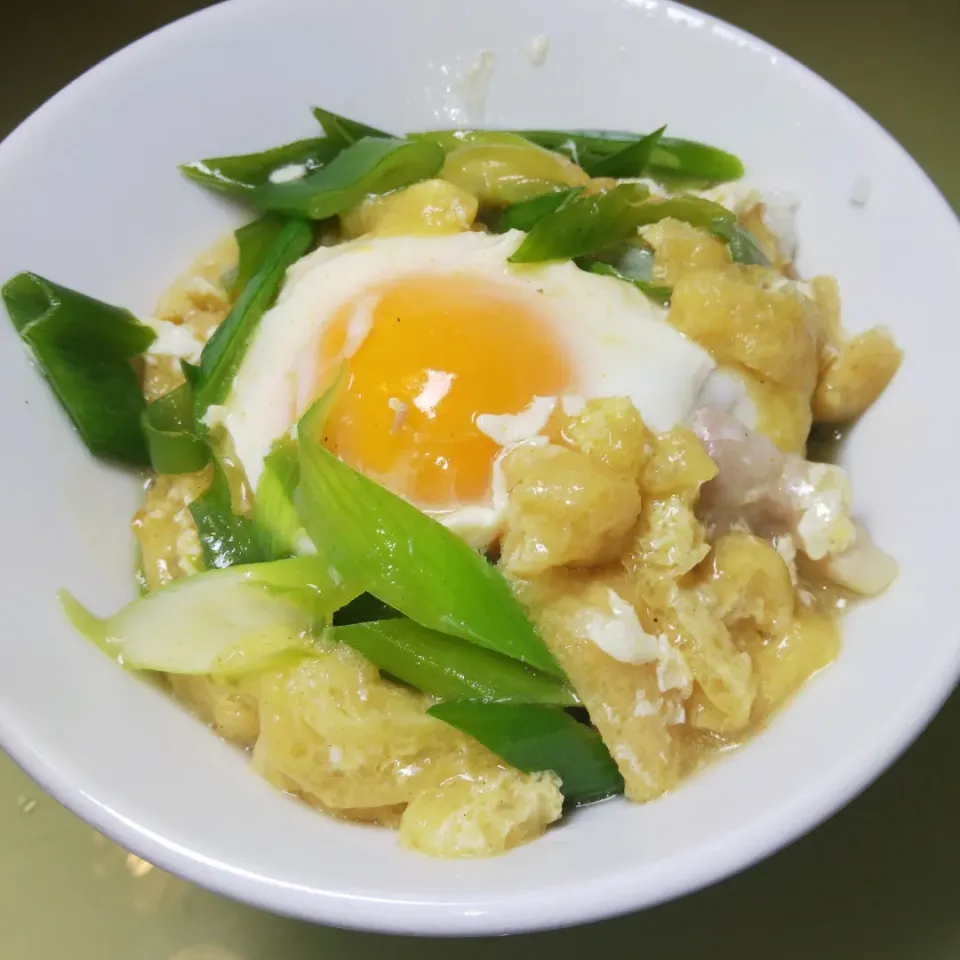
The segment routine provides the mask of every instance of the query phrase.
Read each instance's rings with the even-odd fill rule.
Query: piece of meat
[[[703,487],[697,511],[713,538],[731,530],[746,530],[771,540],[790,535],[796,548],[817,564],[824,575],[849,589],[872,595],[885,589],[896,575],[896,564],[873,544],[868,535],[851,518],[851,488],[846,472],[838,466],[810,462],[796,455],[782,453],[767,437],[748,429],[728,412],[704,406],[694,413],[689,424],[718,469],[718,476]]]

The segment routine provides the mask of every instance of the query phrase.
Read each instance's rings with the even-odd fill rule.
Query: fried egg
[[[251,485],[256,489],[266,455],[345,366],[346,378],[324,430],[324,444],[344,461],[443,522],[480,548],[499,536],[506,496],[498,466],[504,455],[520,443],[546,442],[544,432],[556,410],[572,414],[590,397],[628,396],[653,431],[668,430],[689,416],[715,364],[707,353],[667,323],[665,311],[626,282],[584,272],[571,263],[516,265],[507,262],[525,235],[515,230],[495,237],[475,231],[451,236],[370,238],[318,249],[291,267],[277,304],[263,317],[220,415]]]

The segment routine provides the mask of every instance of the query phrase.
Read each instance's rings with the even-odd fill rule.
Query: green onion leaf
[[[622,149],[598,162],[591,172],[593,176],[618,178],[641,177],[645,174],[654,152],[664,133],[666,125],[648,135],[630,143]]]
[[[260,532],[265,548],[271,556],[278,558],[304,552],[300,549],[305,533],[294,500],[300,474],[298,445],[295,439],[285,436],[275,443],[271,451],[264,460],[262,473],[257,486],[253,507],[253,519]]]
[[[190,384],[191,388],[195,388],[199,380],[200,372],[200,367],[181,358],[180,365],[185,381]]]
[[[268,214],[234,231],[238,249],[238,262],[234,278],[230,286],[230,293],[234,299],[241,294],[260,267],[269,249],[276,241],[289,221],[276,215]]]
[[[523,242],[509,259],[514,263],[527,263],[554,260],[564,260],[592,254],[620,243],[636,233],[638,209],[649,196],[649,189],[642,184],[626,183],[600,193],[576,196],[568,200],[555,212],[544,217],[532,228]]]
[[[578,196],[582,191],[582,187],[575,187],[567,190],[544,194],[513,205],[504,210],[497,223],[497,232],[505,232],[514,228],[528,233],[544,217],[555,212],[566,202]]]
[[[201,424],[210,405],[222,403],[228,393],[235,375],[264,313],[274,301],[289,267],[306,253],[314,239],[311,225],[305,221],[295,220],[286,224],[269,246],[262,250],[262,257],[259,265],[227,316],[204,347],[201,355],[199,376],[195,391],[196,414],[197,422]],[[252,269],[251,263],[245,269]]]
[[[335,397],[336,385],[315,404],[298,425],[300,456],[300,509],[308,535],[338,574],[424,626],[459,637],[558,676],[564,676],[500,572],[443,525],[339,460],[320,443],[324,422]]]
[[[209,462],[210,454],[207,444],[197,435],[194,414],[194,400],[192,386],[186,382],[147,406],[142,415],[142,428],[149,452],[151,465],[157,473],[172,474],[182,474],[195,472],[201,469]]]
[[[768,260],[749,231],[740,224],[733,213],[718,203],[699,197],[688,195],[678,195],[662,200],[652,200],[638,208],[636,224],[641,225],[653,224],[667,218],[673,218],[707,230],[720,239],[728,243],[732,258],[739,263],[769,266]]]
[[[190,503],[189,509],[198,531],[205,563],[208,569],[225,568],[244,564],[259,563],[274,559],[258,527],[251,518],[234,512],[231,489],[225,470],[218,457],[213,455],[213,478],[210,485],[197,499]]]
[[[736,156],[714,147],[691,140],[662,137],[651,153],[646,173],[653,178],[704,183],[719,183],[740,179],[744,173],[744,166]],[[644,137],[633,133],[600,131],[541,131],[518,131],[521,135],[537,144],[564,154],[592,175],[598,175],[597,170],[608,159]]]
[[[569,687],[555,677],[532,669],[519,662],[460,639],[424,627],[411,620],[394,618],[345,626],[334,626],[330,632],[331,639],[349,644],[374,663],[378,668],[405,683],[441,699],[463,699],[504,702],[576,705],[579,701]]]
[[[145,405],[137,375],[130,361],[149,347],[156,334],[136,319],[129,311],[94,299],[30,273],[20,273],[7,282],[0,292],[11,320],[22,341],[29,347],[39,368],[90,451],[95,455],[135,466],[149,465],[149,455],[139,422]]]
[[[384,138],[389,139],[393,135],[319,107],[314,107],[313,113],[329,139],[344,146],[348,146],[366,137]]]
[[[770,266],[770,261],[759,245],[752,233],[732,216],[728,219],[714,220],[709,229],[714,235],[727,242],[733,262],[749,265]]]
[[[745,173],[744,165],[737,156],[712,146],[695,141],[663,137],[659,142],[651,156],[648,172],[661,179],[696,182],[710,184],[739,180]]]
[[[461,701],[436,704],[428,710],[431,715],[451,725],[477,740],[508,763],[524,772],[552,770],[560,777],[565,798],[572,803],[584,803],[623,793],[624,781],[598,733],[556,707],[527,704],[507,704]]]
[[[652,300],[661,305],[669,303],[673,291],[671,287],[659,285],[653,282],[634,278],[622,272],[612,264],[597,260],[587,259],[578,261],[578,266],[587,271],[595,274],[612,277],[631,284]]]
[[[132,602],[105,620],[94,616],[66,591],[59,593],[62,607],[73,626],[102,650],[128,667],[182,674],[235,676],[267,667],[280,655],[312,649],[312,635],[325,625],[333,611],[355,593],[346,584],[332,582],[323,563],[314,557],[300,557],[287,560],[209,571],[176,580]]]
[[[58,592],[58,600],[71,626],[99,649],[112,658],[116,656],[112,647],[108,642],[107,620],[97,617],[75,598],[69,591],[62,590]],[[141,589],[140,595],[141,599],[148,594]]]
[[[209,188],[235,196],[247,196],[257,188],[270,183],[271,174],[286,167],[302,167],[305,175],[325,166],[342,150],[343,144],[338,140],[323,138],[313,138],[299,141],[254,154],[211,158],[181,165],[180,170],[189,178]]]
[[[379,194],[430,178],[443,166],[444,154],[442,148],[429,142],[367,137],[347,147],[325,167],[299,180],[287,183],[269,183],[257,188],[251,195],[252,200],[260,209],[318,220],[329,218],[354,206],[368,194]]]

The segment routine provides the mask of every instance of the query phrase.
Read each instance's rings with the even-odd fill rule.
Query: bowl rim
[[[623,872],[586,887],[569,886],[578,893],[559,905],[554,892],[534,891],[514,902],[500,902],[495,909],[474,910],[464,902],[415,904],[305,889],[211,860],[142,828],[107,802],[80,789],[35,750],[27,733],[5,715],[0,702],[0,742],[11,758],[53,798],[128,850],[166,870],[216,892],[270,912],[347,929],[420,936],[468,936],[508,934],[560,928],[611,918],[666,902],[733,876],[811,831],[863,791],[911,745],[938,712],[960,680],[960,640],[950,667],[930,685],[931,695],[901,716],[896,732],[856,764],[834,772],[741,830],[733,831],[676,858],[655,895],[644,895],[622,883]],[[57,121],[58,112],[86,96],[90,84],[108,82],[111,74],[133,62],[144,47],[160,42],[174,42],[198,21],[230,16],[236,7],[268,6],[261,0],[226,0],[179,18],[139,38],[87,69],[37,108],[0,143],[0,173],[38,130]],[[719,18],[673,0],[658,0],[658,5],[680,17],[693,17],[722,31],[725,37],[773,57],[806,83],[842,102],[891,144],[945,211],[954,212],[938,187],[895,137],[855,102],[810,68],[767,42]],[[954,213],[955,236],[960,249],[960,218]]]

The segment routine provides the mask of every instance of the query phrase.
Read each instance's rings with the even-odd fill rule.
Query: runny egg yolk
[[[324,440],[329,450],[355,468],[417,504],[438,509],[482,501],[490,490],[492,463],[501,448],[475,426],[479,414],[518,414],[536,397],[576,392],[573,364],[564,345],[554,338],[547,318],[528,303],[484,280],[466,275],[406,278],[345,304],[328,324],[321,341],[321,380],[328,381],[333,371],[345,361],[346,382],[326,424]]]

